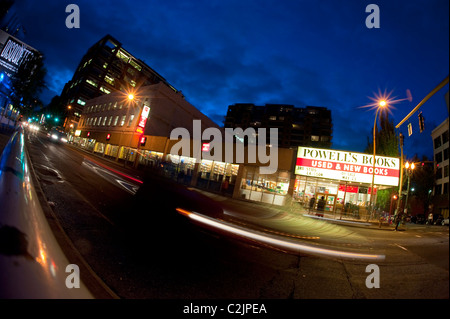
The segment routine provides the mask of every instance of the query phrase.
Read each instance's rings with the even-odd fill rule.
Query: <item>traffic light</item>
[[[401,132],[399,135],[400,139],[400,144],[402,148],[404,144],[404,136]]]
[[[422,133],[424,129],[424,118],[422,114],[422,112],[420,112],[418,116],[419,120],[419,123],[420,133]]]
[[[106,137],[106,140],[110,140],[111,136],[111,135],[109,132]]]

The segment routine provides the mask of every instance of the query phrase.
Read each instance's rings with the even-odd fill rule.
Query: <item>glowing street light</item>
[[[130,100],[134,100],[134,95],[130,93],[129,95],[128,93],[128,99]]]

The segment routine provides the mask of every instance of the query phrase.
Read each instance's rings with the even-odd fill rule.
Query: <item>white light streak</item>
[[[181,214],[186,216],[195,221],[221,230],[249,239],[280,248],[299,253],[303,253],[311,255],[318,255],[328,257],[352,259],[379,260],[385,260],[385,255],[367,254],[355,253],[310,246],[296,242],[286,240],[280,236],[277,237],[251,230],[247,230],[234,225],[229,224],[223,221],[216,220],[196,213],[177,208],[177,211]]]

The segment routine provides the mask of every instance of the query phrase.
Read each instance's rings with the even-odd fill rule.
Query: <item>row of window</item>
[[[109,116],[101,117],[103,116],[98,117],[94,117],[84,118],[82,119],[80,124],[83,126],[116,126],[119,124],[119,126],[124,126],[126,122],[126,115],[121,115],[123,116],[116,115],[115,117],[113,116],[107,117]],[[128,123],[127,125],[129,128],[132,124],[135,117],[135,115],[131,114],[128,119]],[[119,119],[120,119],[120,123],[119,123]]]
[[[446,165],[444,168],[440,167],[437,168],[436,175],[436,179],[438,179],[445,178],[449,176],[449,165]]]
[[[94,105],[87,106],[84,111],[84,113],[90,113],[104,111],[108,111],[112,109],[114,110],[117,109],[122,109],[124,105],[123,104],[123,103],[118,104],[117,102],[109,102],[109,103]]]
[[[435,162],[439,164],[440,163],[448,159],[449,157],[449,149],[448,147],[441,152],[439,152],[435,153]]]
[[[443,134],[439,136],[434,139],[434,148],[436,149],[440,147],[442,145],[448,142],[449,140],[449,132],[448,130],[443,133]]]
[[[444,194],[444,195],[449,193],[449,183],[447,182],[448,183],[440,184],[435,185],[435,194]]]

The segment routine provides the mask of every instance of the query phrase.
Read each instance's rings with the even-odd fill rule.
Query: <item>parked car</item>
[[[445,218],[444,218],[441,223],[442,225],[446,225],[449,226],[449,217]]]
[[[415,216],[416,217],[414,223],[419,224],[425,224],[426,220],[425,215],[423,214],[417,214],[419,215]]]
[[[436,225],[442,225],[442,222],[444,218],[443,219],[443,215],[438,215],[438,217],[434,220],[433,224]]]

